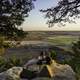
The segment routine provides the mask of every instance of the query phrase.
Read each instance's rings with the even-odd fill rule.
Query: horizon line
[[[70,31],[77,32],[75,31],[79,32],[80,30],[23,30],[26,31],[66,31],[64,32]]]

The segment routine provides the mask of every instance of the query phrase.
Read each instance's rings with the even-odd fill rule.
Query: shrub
[[[80,40],[72,44],[73,56],[72,60],[67,63],[73,68],[76,73],[78,80],[80,80]]]
[[[6,59],[2,57],[0,57],[0,72],[2,72],[14,66],[21,66],[22,64],[22,63],[21,59],[19,59],[14,56],[15,57],[12,57],[8,59]]]
[[[11,58],[9,58],[9,62],[13,64],[15,66],[21,66],[22,62],[21,59],[18,58],[14,56]]]
[[[0,56],[0,67],[5,64],[5,62],[4,58]]]
[[[57,59],[56,58],[57,55],[55,51],[51,51],[50,53],[50,57],[53,59]]]

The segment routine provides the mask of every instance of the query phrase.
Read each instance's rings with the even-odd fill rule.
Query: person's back
[[[45,61],[46,59],[46,64],[51,64],[51,58],[48,56],[46,56]]]
[[[44,59],[43,55],[43,51],[42,50],[39,56],[38,55],[38,60],[37,64],[40,65],[42,65],[42,63]]]

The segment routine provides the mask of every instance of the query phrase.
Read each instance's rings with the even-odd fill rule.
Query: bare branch
[[[53,8],[52,6],[51,8],[45,10],[41,10],[41,12],[45,13],[46,18],[48,18],[48,23],[49,25],[53,26],[55,23],[60,23],[60,22],[70,22],[70,21],[74,22],[74,20],[75,18],[74,18],[71,20],[71,17],[79,16],[80,13],[80,0],[61,0],[58,2],[58,5],[56,7]],[[67,19],[68,19],[68,20]],[[73,20],[73,21],[72,20]]]

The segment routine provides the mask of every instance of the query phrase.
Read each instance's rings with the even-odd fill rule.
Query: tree
[[[64,22],[70,22],[68,23],[73,22],[75,22],[75,18],[79,18],[80,10],[80,0],[61,0],[57,3],[59,4],[55,7],[52,7],[45,10],[39,10],[44,13],[45,13],[45,17],[48,18],[48,22],[47,22],[50,28],[51,27],[56,23],[58,23],[62,24]]]
[[[27,18],[29,14],[29,13],[34,7],[33,2],[36,0],[0,0],[0,34],[3,35],[10,37],[17,36],[15,35],[19,36],[21,33],[24,34],[24,31],[17,26],[20,26],[24,21],[26,16]]]
[[[80,40],[76,41],[78,42],[73,43],[72,48],[73,52],[77,54],[75,54],[76,57],[80,57]]]
[[[68,63],[69,63],[76,73],[76,75],[78,79],[79,80],[80,78],[80,40],[77,41],[72,44],[73,57]]]

